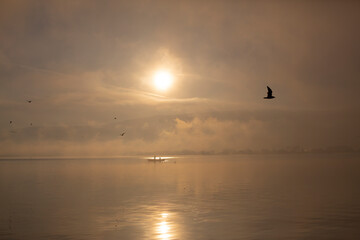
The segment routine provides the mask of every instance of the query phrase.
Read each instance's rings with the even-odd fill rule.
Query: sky
[[[280,149],[313,149],[343,146],[359,149],[360,145],[360,43],[360,1],[140,1],[96,1],[90,0],[64,1],[2,0],[0,7],[0,156],[110,156],[134,154],[197,153],[250,150],[257,151]],[[165,92],[154,87],[153,75],[162,68],[171,72],[174,82]],[[272,88],[275,99],[265,100],[267,85]]]

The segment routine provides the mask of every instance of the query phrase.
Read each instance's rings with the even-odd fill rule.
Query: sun
[[[163,91],[167,90],[172,84],[173,80],[173,75],[167,70],[159,70],[154,74],[153,78],[154,84],[157,89]]]

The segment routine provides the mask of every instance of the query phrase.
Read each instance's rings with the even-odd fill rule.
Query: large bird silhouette
[[[267,85],[267,90],[268,90],[266,98],[265,96],[264,99],[271,99],[276,98],[272,95],[272,91],[270,87],[268,86]]]

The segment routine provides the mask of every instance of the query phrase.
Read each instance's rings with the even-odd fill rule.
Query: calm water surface
[[[335,154],[331,155],[258,155],[181,157],[172,159],[165,163],[151,163],[141,158],[95,159],[57,159],[0,160],[0,239],[87,239],[260,239],[360,239],[360,155]]]

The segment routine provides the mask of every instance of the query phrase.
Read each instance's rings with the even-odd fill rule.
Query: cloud
[[[113,154],[126,152],[163,151],[218,151],[222,149],[265,148],[285,147],[291,145],[327,146],[337,144],[354,146],[358,141],[355,129],[359,129],[358,112],[360,102],[357,100],[360,74],[357,63],[360,56],[358,23],[360,4],[354,1],[325,3],[272,1],[268,3],[234,1],[180,2],[159,1],[157,5],[149,1],[109,1],[105,4],[94,1],[0,1],[0,122],[1,141],[5,144],[1,151],[16,154],[15,148],[29,153],[37,148],[37,153],[59,151],[61,146],[70,152],[103,151]],[[176,76],[173,87],[167,92],[157,92],[152,85],[152,74],[156,69],[165,67],[172,70]],[[267,85],[271,85],[276,97],[273,101],[263,101]],[[116,128],[129,130],[126,138],[120,140],[113,135]],[[26,104],[25,99],[33,99],[33,104]],[[8,124],[10,120],[15,121],[11,130]],[[17,135],[7,133],[16,129]],[[112,123],[116,115],[118,123]],[[31,121],[33,128],[28,130]]]
[[[276,111],[278,112],[231,111],[229,112],[211,112],[200,115],[168,115],[122,121],[118,122],[114,120],[101,124],[93,122],[79,126],[64,125],[37,127],[30,127],[15,129],[16,133],[3,130],[0,135],[1,151],[3,155],[30,155],[34,154],[47,155],[57,154],[62,155],[76,155],[87,156],[103,154],[110,156],[119,155],[153,153],[157,154],[168,153],[211,152],[215,153],[229,150],[236,151],[249,149],[257,151],[265,149],[273,150],[286,147],[306,149],[345,145],[356,148],[360,147],[356,144],[360,132],[352,128],[360,119],[360,113],[341,112],[337,113],[299,112]],[[122,138],[119,134],[126,130],[126,134]],[[337,116],[336,123],[330,120]],[[342,125],[341,129],[336,126]]]

